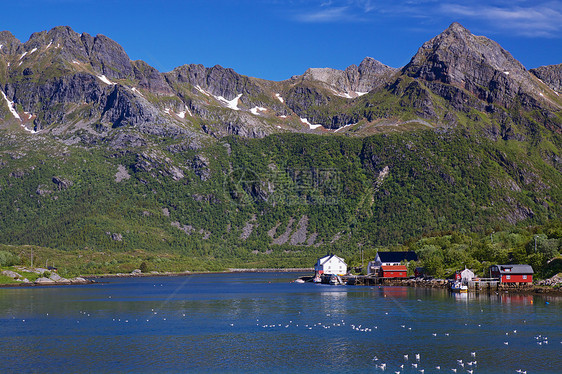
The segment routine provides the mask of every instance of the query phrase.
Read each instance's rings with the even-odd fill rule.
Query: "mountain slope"
[[[429,232],[453,230],[483,231],[502,226],[540,224],[562,219],[562,110],[556,87],[557,67],[538,68],[531,73],[496,43],[455,24],[422,46],[406,66],[396,70],[369,58],[342,71],[333,69],[312,69],[279,83],[245,76],[220,66],[184,65],[164,74],[142,61],[131,61],[121,46],[102,35],[79,34],[64,26],[32,35],[28,42],[20,43],[8,32],[0,33],[0,186],[0,243],[37,245],[74,250],[142,250],[180,253],[205,259],[276,255],[284,257],[398,243]]]

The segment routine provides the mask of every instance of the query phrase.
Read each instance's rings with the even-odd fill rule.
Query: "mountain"
[[[498,123],[508,123],[502,131],[509,136],[528,136],[529,126],[525,113],[541,109],[542,115],[535,114],[535,121],[545,122],[555,131],[560,131],[560,121],[545,113],[560,113],[562,102],[556,91],[557,70],[535,69],[532,74],[499,45],[488,38],[473,35],[458,23],[453,23],[448,29],[423,45],[409,63],[401,69],[391,68],[371,58],[365,58],[359,66],[351,65],[345,70],[310,68],[303,74],[281,82],[273,82],[239,75],[235,71],[218,66],[207,68],[201,65],[185,65],[163,74],[141,61],[131,61],[121,46],[103,35],[78,34],[66,26],[33,34],[27,42],[22,44],[7,31],[0,35],[0,75],[7,102],[13,102],[23,125],[35,131],[43,130],[74,141],[89,142],[105,141],[116,142],[114,128],[127,126],[135,128],[135,136],[142,134],[181,138],[218,138],[232,134],[260,138],[276,132],[304,132],[349,131],[351,126],[358,135],[368,135],[383,121],[391,120],[393,126],[405,123],[438,126],[451,126],[462,122],[474,110],[485,115],[491,129]],[[511,125],[513,116],[518,124]],[[77,137],[78,132],[88,133]]]
[[[397,243],[435,231],[484,231],[514,225],[529,225],[560,221],[562,214],[562,102],[560,95],[560,65],[528,70],[496,42],[473,34],[455,22],[447,29],[423,45],[404,68],[391,68],[369,57],[343,70],[315,67],[281,82],[243,76],[228,68],[186,64],[164,74],[142,61],[131,61],[121,45],[102,35],[79,34],[65,26],[34,34],[23,44],[7,31],[0,32],[0,220],[0,244],[32,244],[64,250],[139,251],[163,254],[175,252],[206,263],[212,259],[252,261],[267,257],[271,266],[299,265],[326,250],[347,252]]]
[[[529,70],[536,76],[540,79],[552,89],[553,89],[558,97],[558,93],[562,92],[562,64],[557,64],[559,65],[544,66],[534,69]]]

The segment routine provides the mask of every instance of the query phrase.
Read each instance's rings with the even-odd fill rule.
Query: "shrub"
[[[20,261],[21,261],[19,257],[7,251],[0,251],[0,266],[12,266],[20,263]]]

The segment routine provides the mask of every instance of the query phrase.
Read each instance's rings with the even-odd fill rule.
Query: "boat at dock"
[[[345,283],[342,278],[338,275],[333,275],[335,274],[331,275],[329,280],[329,284],[334,285],[345,285]]]
[[[454,281],[456,282],[451,283],[450,289],[452,292],[459,293],[467,293],[468,291],[468,286],[459,281]]]

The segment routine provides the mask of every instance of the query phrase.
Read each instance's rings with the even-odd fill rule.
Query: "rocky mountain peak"
[[[13,54],[21,44],[21,42],[17,39],[15,37],[11,32],[7,31],[0,31],[0,45],[2,45],[2,47],[0,47],[0,55],[3,54]]]
[[[165,74],[166,78],[171,82],[188,83],[207,91],[216,96],[220,96],[230,101],[241,94],[261,91],[258,87],[252,83],[248,77],[239,74],[230,68],[225,68],[219,65],[208,68],[200,64],[189,64],[178,67],[171,72]]]
[[[483,36],[476,36],[458,23],[453,23],[450,27],[434,38],[423,44],[404,70],[410,76],[430,81],[436,80],[446,83],[454,84],[463,86],[467,80],[473,80],[477,84],[487,84],[496,71],[508,72],[511,77],[524,75],[528,75],[524,66],[515,59],[497,43]]]
[[[121,45],[106,36],[99,34],[95,37],[85,34],[83,34],[82,39],[90,58],[90,62],[94,68],[104,75],[111,78],[121,79],[131,77],[134,75],[130,59]]]
[[[348,97],[354,97],[368,92],[380,86],[386,82],[388,78],[399,70],[385,65],[370,57],[366,57],[358,66],[353,64],[349,66],[344,70],[340,70],[331,68],[309,68],[303,75],[294,77],[290,80],[295,81],[302,81],[319,82],[324,84],[341,95]]]
[[[530,97],[538,98],[539,94],[530,74],[523,65],[497,43],[483,36],[474,35],[460,24],[454,22],[450,27],[423,45],[402,71],[405,75],[427,81],[449,84],[469,91],[484,101],[497,103],[503,106],[510,106],[517,95],[523,93]]]
[[[538,68],[529,70],[540,79],[552,89],[558,92],[562,92],[562,64],[555,65],[543,66]]]

